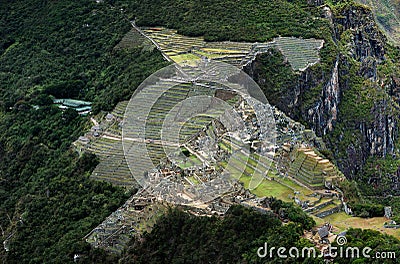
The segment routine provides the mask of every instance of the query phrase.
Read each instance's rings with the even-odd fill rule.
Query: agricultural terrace
[[[99,158],[99,163],[91,174],[90,178],[96,180],[109,182],[115,185],[131,188],[138,185],[133,178],[126,162],[122,146],[121,136],[122,130],[121,130],[123,118],[128,101],[124,101],[117,104],[117,105],[111,113],[103,114],[92,117],[93,126],[90,131],[74,143],[76,147],[82,151],[84,150],[96,154]],[[96,121],[97,118],[100,121]]]
[[[123,38],[120,41],[114,48],[114,50],[123,49],[128,49],[137,47],[142,46],[147,50],[151,50],[155,48],[151,41],[138,32],[136,29],[132,28],[129,32],[127,32]]]
[[[182,121],[179,136],[180,151],[187,157],[179,165],[179,170],[177,174],[169,169],[156,172],[158,176],[168,175],[175,176],[182,175],[184,184],[188,186],[200,186],[217,172],[227,171],[248,188],[252,177],[257,176],[263,178],[262,182],[250,192],[261,198],[273,196],[287,202],[294,202],[316,219],[317,223],[330,222],[343,231],[350,225],[356,227],[366,227],[380,230],[383,219],[374,218],[370,221],[349,216],[340,211],[342,205],[335,193],[324,192],[327,178],[335,178],[335,169],[333,165],[308,148],[286,148],[286,152],[277,161],[255,152],[246,153],[241,150],[241,142],[237,139],[227,136],[213,119],[217,116],[199,114],[189,120]],[[99,138],[92,138],[86,148],[100,157],[100,163],[91,175],[92,179],[109,181],[114,184],[127,186],[136,184],[130,172],[142,172],[149,168],[168,164],[161,138],[161,132],[164,120],[177,103],[188,99],[190,105],[194,104],[190,98],[203,95],[213,97],[218,95],[231,106],[237,107],[240,100],[239,96],[222,97],[218,85],[211,83],[187,83],[176,79],[160,78],[140,93],[138,98],[141,105],[152,105],[146,120],[145,134],[132,132],[129,136],[132,141],[145,137],[145,144],[133,144],[130,149],[130,155],[142,158],[145,149],[151,160],[137,158],[136,169],[129,169],[123,155],[121,139],[121,127],[127,102],[120,103],[112,113],[112,121],[109,116],[101,121],[99,127],[103,130]],[[302,71],[319,61],[319,51],[325,43],[321,40],[280,37],[268,43],[206,42],[200,37],[188,37],[177,34],[176,30],[161,28],[146,28],[141,31],[134,27],[115,48],[127,48],[145,44],[149,46],[155,44],[167,58],[181,65],[188,74],[194,76],[198,73],[190,61],[206,58],[229,63],[240,68],[252,62],[258,54],[275,47],[285,56],[295,71]],[[166,206],[155,201],[156,197],[151,197],[147,194],[139,193],[111,215],[100,225],[87,235],[86,240],[91,244],[109,249],[115,253],[120,253],[131,236],[150,229],[158,215],[165,210]],[[296,142],[297,135],[301,139],[302,128],[285,121],[277,138]],[[206,152],[199,147],[206,137],[215,141],[215,151]],[[153,189],[160,198],[165,190]],[[142,108],[137,107],[137,116],[142,116]],[[398,235],[395,230],[384,230],[389,233]],[[216,77],[225,70],[215,71]],[[198,204],[199,208],[207,208],[206,204],[202,205]],[[191,196],[189,192],[184,192],[183,196]],[[229,162],[223,158],[229,155]],[[199,106],[207,109],[209,105]],[[230,75],[229,68],[225,74]]]
[[[156,223],[158,218],[162,216],[168,209],[168,204],[157,202],[155,198],[150,195],[145,191],[142,191],[132,197],[122,206],[105,219],[104,221],[85,236],[85,240],[93,246],[98,247],[105,248],[111,252],[119,255],[124,249],[133,236],[137,236],[145,232],[149,232]]]
[[[225,62],[240,68],[252,62],[258,54],[265,52],[269,49],[274,48],[278,49],[287,59],[292,67],[296,71],[303,71],[310,66],[319,62],[319,50],[323,47],[324,41],[315,39],[304,39],[292,37],[279,37],[270,42],[264,43],[228,42],[230,41],[220,42],[207,42],[201,37],[189,37],[178,34],[176,30],[159,27],[153,27],[151,28],[145,28],[141,31],[156,43],[163,53],[173,61],[179,64],[192,60],[200,59],[205,57],[209,59]]]

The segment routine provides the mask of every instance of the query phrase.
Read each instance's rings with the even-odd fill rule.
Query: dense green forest
[[[377,231],[369,230],[355,229],[351,228],[346,232],[346,236],[347,240],[346,247],[358,247],[360,250],[360,256],[362,256],[362,250],[367,247],[371,248],[371,251],[367,254],[371,258],[362,257],[355,259],[350,258],[345,255],[342,257],[335,258],[335,263],[345,264],[350,263],[400,263],[398,257],[400,253],[400,244],[399,240],[389,236],[383,234]],[[397,258],[377,259],[382,252],[395,252]],[[331,245],[340,249],[340,246],[336,242]],[[375,255],[376,252],[379,255]]]
[[[275,246],[304,248],[312,246],[311,242],[302,237],[304,224],[309,223],[307,229],[313,225],[313,220],[300,210],[292,205],[283,203],[279,201],[272,201],[273,212],[262,214],[240,206],[232,206],[224,218],[210,217],[197,217],[177,209],[171,209],[158,223],[150,233],[145,234],[142,241],[133,241],[121,259],[123,263],[262,263],[327,263],[321,258],[312,258],[300,259],[286,258],[280,259],[276,254],[272,257],[258,258],[257,249],[267,243],[270,248]],[[367,246],[371,248],[370,256],[374,256],[375,252],[395,252],[397,257],[400,253],[400,241],[390,236],[384,235],[376,231],[356,229],[349,229],[346,234],[347,246],[363,248]],[[360,252],[361,258],[351,259],[344,256],[336,258],[334,263],[382,263],[373,258],[364,258]],[[281,211],[286,210],[290,223],[284,226],[277,216],[277,212]],[[399,259],[385,259],[385,263],[399,263]],[[338,247],[337,243],[333,243],[333,247]]]
[[[271,259],[262,259],[257,256],[257,248],[264,246],[265,242],[272,246],[283,246],[289,248],[293,246],[313,246],[309,241],[301,237],[305,227],[310,228],[316,223],[298,208],[292,205],[274,201],[273,206],[276,211],[280,211],[281,208],[287,212],[287,217],[293,221],[285,226],[273,212],[263,214],[241,206],[232,206],[224,218],[210,217],[197,217],[177,209],[172,209],[160,220],[151,233],[145,234],[142,242],[133,241],[121,260],[125,263],[255,263],[275,263],[279,260],[277,256]],[[321,259],[285,260],[285,263],[324,263]]]
[[[294,36],[308,38],[315,37],[319,37],[324,34],[329,25],[325,20],[314,18],[320,16],[320,9],[309,6],[306,1],[297,0],[293,1],[279,0],[273,1],[241,1],[229,0],[183,1],[163,0],[151,1],[153,0],[135,1],[117,0],[112,2],[125,9],[130,19],[135,20],[138,25],[152,26],[163,25],[168,27],[177,29],[179,33],[191,36],[204,36],[206,40],[211,41],[231,40],[234,41],[267,41],[277,36]]]
[[[167,64],[157,50],[148,50],[140,46],[120,49],[114,48],[131,27],[128,19],[134,19],[138,25],[163,25],[174,28],[187,35],[204,35],[207,40],[265,41],[277,36],[296,36],[322,38],[327,42],[322,52],[322,63],[314,67],[314,74],[324,82],[337,56],[330,23],[321,18],[321,9],[301,0],[253,1],[130,1],[126,0],[104,1],[78,0],[72,1],[29,0],[0,1],[0,224],[3,240],[8,238],[10,251],[0,250],[0,260],[5,263],[71,263],[75,253],[81,254],[85,263],[117,263],[118,257],[90,247],[82,238],[128,198],[132,191],[89,180],[90,173],[97,164],[97,157],[86,154],[80,156],[71,149],[71,144],[89,125],[88,117],[80,117],[73,111],[62,112],[52,104],[50,96],[92,100],[94,112],[111,110],[117,102],[128,99],[137,86],[149,75]],[[315,223],[298,208],[275,200],[272,204],[273,213],[264,215],[239,207],[233,207],[226,218],[195,217],[175,209],[160,220],[153,232],[146,234],[143,242],[133,242],[122,258],[127,262],[150,263],[167,258],[167,263],[209,262],[210,251],[219,262],[240,262],[257,263],[256,249],[267,241],[287,245],[309,245],[301,236],[303,229],[310,229]],[[273,75],[262,89],[276,88],[272,96],[279,97],[298,77],[275,50],[260,60],[266,74]],[[354,230],[348,233],[358,243],[378,243],[388,249],[398,247],[398,241],[369,231]],[[389,171],[396,171],[389,159],[369,161],[373,169],[378,162]],[[372,202],[400,206],[400,201],[393,196],[383,200],[378,198]],[[312,105],[314,96],[320,90],[314,89],[304,98],[305,106]],[[359,211],[374,214],[377,207],[364,205]],[[275,215],[281,213],[290,220],[289,224],[283,225]],[[349,78],[358,83],[363,80],[354,79],[358,72],[353,70]],[[361,116],[356,113],[345,120],[349,123]],[[400,57],[394,50],[391,54],[394,61]],[[339,133],[327,138],[331,140],[341,137]],[[362,186],[373,195],[378,191]],[[349,107],[354,102],[344,100],[345,106]],[[343,140],[338,147],[343,146],[349,141]],[[314,260],[300,260],[307,264]],[[381,70],[389,70],[391,64]],[[369,174],[376,173],[370,168]],[[353,65],[345,65],[351,70]],[[363,173],[360,178],[369,176]],[[292,259],[286,263],[295,263]]]
[[[0,6],[0,199],[0,225],[2,229],[2,241],[9,237],[9,253],[2,249],[0,255],[3,263],[72,263],[74,253],[79,253],[96,263],[104,262],[109,257],[97,250],[93,251],[83,238],[88,232],[119,206],[130,196],[130,192],[107,184],[89,180],[90,173],[98,163],[95,156],[86,154],[79,156],[71,148],[71,143],[78,138],[89,125],[88,117],[79,117],[74,110],[62,112],[52,104],[51,96],[83,99],[94,102],[94,111],[109,110],[119,101],[129,99],[136,86],[154,71],[166,65],[157,51],[145,51],[140,47],[117,50],[113,48],[131,27],[120,12],[105,4],[83,1],[1,1]]]

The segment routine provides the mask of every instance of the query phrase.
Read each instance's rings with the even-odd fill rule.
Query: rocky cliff
[[[339,70],[335,69],[331,72],[339,74],[338,83],[339,88],[338,101],[342,99],[346,101],[347,105],[339,105],[339,122],[344,123],[339,140],[343,137],[345,132],[353,130],[358,139],[359,145],[351,144],[347,146],[344,154],[347,159],[342,160],[339,164],[348,177],[352,177],[361,171],[366,160],[370,156],[384,157],[395,154],[395,143],[397,136],[397,110],[393,107],[392,100],[385,90],[388,80],[387,76],[380,76],[377,69],[386,64],[386,39],[377,26],[370,10],[362,6],[351,6],[338,11],[333,17],[334,37],[341,49],[339,62],[341,66]],[[352,120],[346,120],[347,116],[360,117]],[[329,92],[330,89],[323,89]],[[333,109],[329,107],[325,110]],[[355,96],[360,98],[351,98]]]
[[[246,69],[254,78],[264,90],[269,100],[288,115],[296,120],[300,120],[316,132],[317,136],[322,136],[330,148],[339,167],[348,178],[355,179],[361,179],[368,183],[373,180],[378,184],[384,182],[388,183],[386,190],[398,190],[399,179],[396,170],[380,173],[378,178],[376,173],[365,175],[364,170],[365,166],[375,166],[373,160],[396,156],[398,151],[396,145],[398,138],[398,122],[399,112],[398,105],[400,94],[399,68],[396,64],[395,48],[389,46],[385,37],[376,25],[372,11],[365,6],[355,4],[351,4],[335,8],[324,7],[322,11],[331,24],[331,42],[335,48],[330,48],[330,55],[322,58],[322,63],[299,73],[290,72],[284,59],[280,58],[280,64],[276,63],[277,59],[273,51],[259,56],[255,62]],[[271,82],[265,73],[266,65],[274,67],[281,67],[278,73],[285,73],[285,80]]]

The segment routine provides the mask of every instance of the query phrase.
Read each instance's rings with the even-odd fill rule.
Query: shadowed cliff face
[[[314,107],[310,108],[306,114],[306,117],[309,123],[312,124],[313,129],[320,135],[326,135],[328,132],[333,130],[334,123],[337,121],[338,115],[338,105],[340,102],[340,96],[339,75],[338,68],[339,62],[337,59],[331,73],[331,77],[323,88],[321,92],[320,98],[317,102]]]
[[[379,77],[378,66],[386,62],[385,49],[386,38],[379,30],[370,11],[360,7],[352,7],[343,10],[333,18],[334,30],[335,37],[341,45],[346,47],[346,54],[341,49],[339,76],[338,90],[342,91],[339,95],[339,99],[353,102],[355,106],[346,108],[339,104],[339,122],[343,122],[343,132],[354,130],[357,144],[349,144],[345,150],[344,157],[339,164],[346,176],[350,178],[361,171],[366,159],[370,156],[384,157],[388,155],[393,155],[395,150],[394,145],[397,134],[396,110],[392,106],[392,101],[386,92],[385,85],[388,79]],[[354,95],[355,88],[360,90],[356,95],[365,93],[367,98],[362,98],[363,102],[354,101],[349,97]],[[360,119],[346,120],[347,116],[351,115],[350,111],[360,112]],[[368,102],[362,110],[361,104]],[[335,142],[331,142],[333,148]],[[339,139],[343,136],[341,132]],[[341,151],[337,148],[335,152]]]
[[[400,0],[357,0],[357,2],[368,5],[370,5],[374,13],[377,22],[380,26],[380,28],[384,31],[386,36],[393,42],[398,46],[400,43]]]
[[[272,51],[266,54],[260,55],[254,63],[246,69],[261,86],[270,102],[278,107],[293,119],[302,121],[314,130],[318,136],[322,136],[328,147],[332,150],[337,163],[345,175],[349,178],[357,178],[369,157],[382,158],[396,156],[396,142],[398,135],[398,120],[399,112],[397,106],[400,96],[400,80],[397,75],[398,69],[380,74],[379,69],[385,69],[389,59],[386,53],[386,38],[379,30],[370,11],[362,6],[350,6],[339,10],[331,11],[325,7],[326,17],[330,19],[332,26],[332,36],[338,51],[335,59],[331,64],[323,62],[323,66],[316,65],[300,73],[288,72],[288,66],[281,57],[281,64],[269,62],[276,61],[276,56]],[[283,67],[284,71],[274,73],[285,73],[287,80],[273,83],[268,82],[268,77],[265,73],[266,64],[270,67]],[[396,180],[391,179],[394,184],[390,188],[397,189]],[[387,177],[399,177],[394,174]]]
[[[379,30],[374,20],[374,18],[371,12],[363,7],[357,6],[352,6],[341,11],[333,17],[334,28],[334,32],[336,39],[340,40],[343,33],[347,30],[352,30],[352,36],[349,43],[351,46],[351,52],[349,55],[356,60],[363,62],[370,56],[380,62],[385,59],[385,48],[386,39],[382,33]]]

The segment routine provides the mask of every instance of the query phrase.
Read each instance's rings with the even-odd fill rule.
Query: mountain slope
[[[117,102],[128,98],[140,82],[151,73],[165,64],[159,52],[143,51],[141,46],[127,50],[114,50],[114,46],[131,27],[120,12],[105,4],[82,0],[76,1],[2,1],[0,11],[0,112],[0,232],[3,247],[0,251],[1,263],[72,263],[74,254],[78,252],[92,258],[94,263],[106,261],[108,257],[98,250],[93,250],[81,238],[127,199],[130,192],[110,185],[89,180],[90,173],[98,163],[94,155],[79,156],[71,147],[71,143],[79,137],[85,127],[90,125],[88,118],[80,116],[73,110],[63,112],[53,105],[52,96],[62,96],[93,101],[95,110],[112,108]],[[118,78],[121,73],[129,79]]]
[[[398,154],[398,136],[397,132],[399,72],[399,50],[388,43],[386,38],[379,29],[369,8],[351,1],[293,1],[263,2],[258,5],[253,1],[236,2],[220,1],[213,3],[190,1],[186,3],[166,0],[142,2],[121,0],[114,2],[124,8],[129,16],[140,25],[160,25],[174,28],[187,35],[204,35],[209,40],[239,40],[263,41],[278,35],[289,35],[321,38],[326,41],[321,53],[321,62],[302,73],[287,70],[287,65],[278,61],[274,53],[261,55],[247,70],[258,82],[269,100],[291,117],[306,124],[322,137],[331,149],[331,156],[349,179],[357,179],[366,186],[365,192],[378,195],[395,194],[399,192],[399,179],[396,171],[400,164],[390,159]],[[378,165],[378,163],[390,163],[392,167],[380,166],[386,170],[378,173],[367,169]],[[255,9],[258,16],[246,16]],[[280,20],[281,15],[288,19]],[[264,28],[259,26],[272,24]]]
[[[359,2],[370,6],[373,10],[377,21],[383,30],[392,42],[393,41],[397,46],[400,42],[400,1],[396,0],[382,0],[378,1],[364,0],[359,0]]]
[[[327,1],[328,6],[320,6],[323,1],[252,1],[175,1],[170,0],[144,1],[111,0],[107,1],[2,1],[0,11],[0,177],[0,226],[7,250],[0,250],[1,261],[8,263],[70,263],[78,251],[88,263],[117,262],[117,257],[92,249],[81,238],[97,225],[129,196],[129,191],[89,180],[89,176],[96,164],[96,158],[89,155],[80,156],[70,149],[71,143],[90,125],[89,119],[78,115],[73,111],[62,112],[52,104],[52,95],[92,101],[94,112],[111,110],[117,102],[128,99],[141,81],[156,70],[166,65],[159,53],[140,46],[118,49],[114,48],[131,27],[126,15],[141,25],[162,25],[174,28],[187,35],[205,35],[206,40],[266,41],[278,36],[314,37],[324,39],[325,45],[321,52],[321,62],[303,72],[294,72],[276,49],[259,56],[246,70],[259,84],[271,102],[293,118],[304,123],[322,137],[331,150],[324,155],[334,159],[349,179],[356,179],[370,201],[393,206],[395,213],[399,215],[400,201],[398,197],[400,186],[398,118],[400,94],[400,50],[389,44],[376,25],[373,14],[365,6],[346,1]],[[149,235],[155,244],[165,244],[171,222],[168,218],[159,224],[164,229]],[[140,249],[150,258],[153,253],[144,243]],[[183,235],[183,252],[192,252]],[[298,237],[302,230],[295,227],[293,232],[285,231]],[[259,244],[254,244],[247,257],[252,257]],[[190,217],[178,216],[182,221],[195,222]],[[156,254],[171,250],[172,242]],[[239,229],[252,228],[241,225],[234,225]],[[363,232],[355,232],[354,236],[364,236]],[[156,240],[159,234],[164,235],[163,239]],[[235,239],[233,232],[227,238]],[[367,230],[365,237],[372,239]]]

